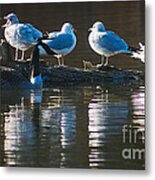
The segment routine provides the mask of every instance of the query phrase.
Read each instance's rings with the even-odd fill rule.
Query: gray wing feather
[[[119,51],[124,51],[128,49],[128,46],[126,42],[113,32],[109,31],[108,31],[102,35],[100,35],[99,40],[100,45],[107,50],[112,52]]]
[[[25,24],[20,27],[19,28],[17,33],[19,37],[21,40],[22,41],[26,43],[30,43],[30,44],[35,42],[40,38],[42,37],[42,33],[31,25],[29,24]]]

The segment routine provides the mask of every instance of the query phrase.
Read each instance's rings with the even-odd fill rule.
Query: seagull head
[[[70,23],[64,23],[61,29],[62,32],[69,33],[73,33],[74,31],[73,25]]]
[[[96,21],[90,29],[89,27],[89,31],[97,31],[104,32],[105,31],[105,27],[102,22],[98,21],[97,22]]]
[[[14,24],[19,23],[19,21],[17,17],[14,13],[11,13],[9,14],[3,18],[7,20],[6,24],[3,25],[3,27],[7,27]]]

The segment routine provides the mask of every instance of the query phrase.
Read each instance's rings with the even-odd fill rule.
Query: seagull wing
[[[65,49],[66,48],[70,48],[73,44],[73,38],[71,34],[59,33],[54,33],[51,37],[50,35],[51,39],[52,40],[47,40],[45,43],[51,48],[57,50]]]
[[[128,50],[128,46],[126,42],[113,32],[112,31],[108,31],[105,33],[101,33],[99,36],[98,42],[102,48],[107,49],[105,50],[113,52],[122,51],[126,51]]]
[[[48,36],[50,39],[54,39],[56,37],[61,33],[59,32],[52,32],[48,34]]]
[[[18,28],[17,29],[17,35],[20,40],[24,43],[31,44],[35,43],[39,40],[38,39],[42,37],[42,33],[31,25],[29,24],[20,24]]]

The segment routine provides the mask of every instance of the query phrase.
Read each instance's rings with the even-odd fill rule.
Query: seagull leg
[[[102,54],[101,59],[101,66],[105,64],[104,63],[105,58]]]
[[[61,57],[62,63],[61,65],[64,66],[64,60],[63,56]]]
[[[18,61],[18,48],[16,48],[15,53],[15,61]]]
[[[108,58],[107,56],[104,64],[104,66],[106,66],[108,65]]]
[[[25,60],[24,59],[25,52],[23,50],[22,53],[21,60]]]
[[[61,61],[59,56],[58,58],[58,67],[62,66],[61,65]]]

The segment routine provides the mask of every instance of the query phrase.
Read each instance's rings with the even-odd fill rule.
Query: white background
[[[155,47],[155,18],[155,0],[146,0],[146,171],[140,171],[108,170],[92,170],[58,169],[53,169],[47,168],[49,169],[33,168],[0,168],[0,179],[3,180],[7,179],[14,180],[29,180],[34,179],[40,180],[57,179],[74,180],[85,179],[92,180],[97,179],[95,180],[104,179],[108,180],[115,179],[122,180],[134,179],[138,180],[149,179],[154,179],[155,171],[155,149],[154,145],[155,139],[155,112],[154,108],[155,106],[154,102],[155,98],[155,87],[154,83],[155,73],[155,61],[154,57]],[[0,4],[1,3],[26,2],[41,2],[40,0],[1,0]],[[52,0],[45,0],[49,2],[52,2]],[[56,1],[61,1],[59,0],[53,0]],[[77,1],[83,1],[79,0]]]

